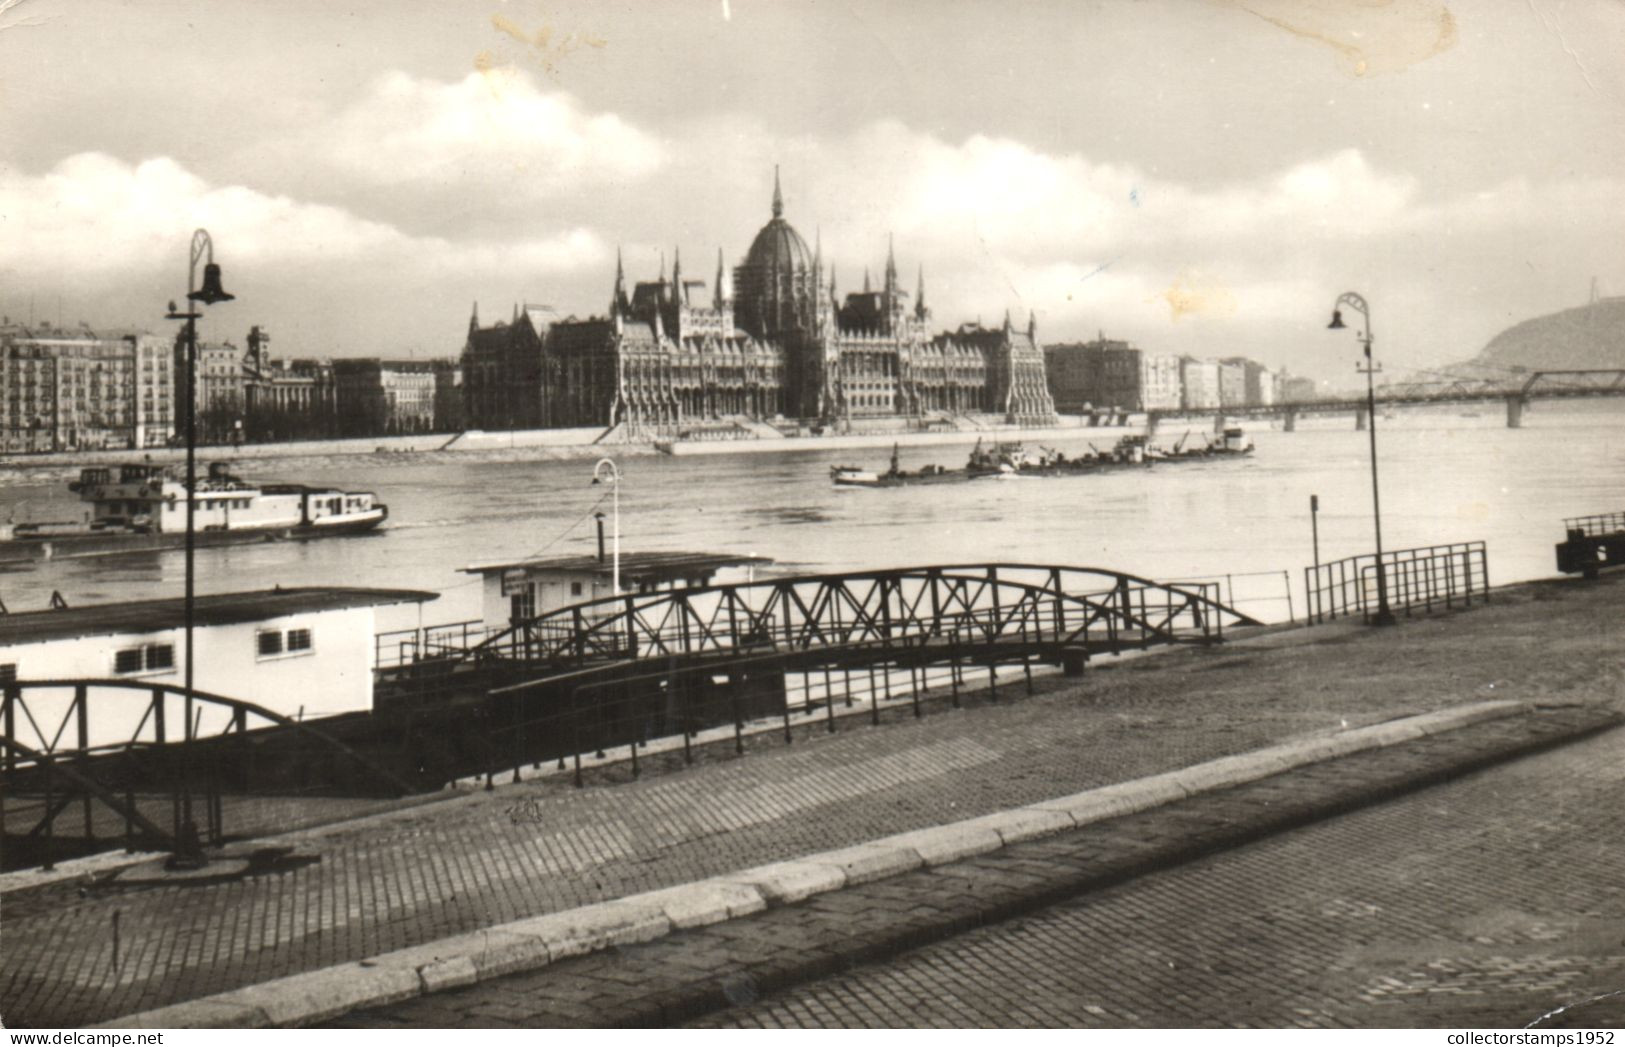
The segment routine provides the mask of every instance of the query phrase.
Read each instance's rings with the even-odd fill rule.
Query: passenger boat
[[[0,538],[0,562],[7,562],[165,550],[181,546],[185,542],[188,490],[185,480],[173,467],[150,464],[84,468],[78,480],[68,485],[90,508],[84,521],[19,522]],[[196,545],[207,546],[280,539],[304,539],[372,530],[384,522],[389,512],[373,493],[284,483],[253,484],[231,474],[226,463],[211,463],[206,479],[200,477],[192,493]]]

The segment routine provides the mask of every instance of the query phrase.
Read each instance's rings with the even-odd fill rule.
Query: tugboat
[[[1179,463],[1221,458],[1246,457],[1254,452],[1254,444],[1246,438],[1243,430],[1238,427],[1224,429],[1221,440],[1210,438],[1201,446],[1186,447],[1185,443],[1189,436],[1189,431],[1170,450],[1148,449],[1147,456],[1158,463]]]
[[[888,471],[883,473],[857,466],[845,465],[832,466],[830,470],[832,482],[838,486],[873,487],[888,487],[912,484],[951,482],[966,477],[938,465],[927,465],[916,471],[904,471],[900,469],[898,447],[894,445]]]
[[[971,477],[1012,478],[1019,475],[1024,470],[1031,470],[1043,464],[1042,460],[1029,454],[1021,443],[1009,443],[995,442],[990,449],[983,449],[980,438],[972,451],[965,470]]]
[[[181,546],[185,540],[188,492],[184,477],[177,477],[170,466],[134,463],[117,467],[87,467],[68,488],[91,506],[85,521],[15,523],[0,539],[0,563],[163,550]],[[355,492],[293,484],[252,484],[232,475],[226,463],[210,463],[207,477],[199,479],[193,492],[196,545],[220,545],[286,538],[304,539],[376,529],[388,516],[387,508],[370,492]]]
[[[1241,428],[1226,428],[1223,432],[1223,439],[1212,444],[1207,450],[1207,454],[1218,457],[1238,457],[1250,455],[1254,450],[1254,444],[1246,438]]]

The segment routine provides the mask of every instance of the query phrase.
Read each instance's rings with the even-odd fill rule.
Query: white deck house
[[[583,553],[576,555],[474,565],[463,569],[465,573],[478,574],[483,577],[482,602],[483,626],[487,632],[495,632],[558,608],[614,596],[612,561]],[[739,554],[647,551],[621,555],[619,568],[622,593],[639,593],[753,581],[756,567],[773,562],[769,558]]]
[[[204,595],[195,598],[194,686],[199,691],[251,702],[292,718],[308,718],[372,709],[375,608],[433,600],[437,594],[422,591],[321,587]],[[73,679],[104,679],[181,686],[184,680],[184,601],[178,597],[0,615],[0,683]],[[130,691],[132,713],[140,713],[143,691]]]

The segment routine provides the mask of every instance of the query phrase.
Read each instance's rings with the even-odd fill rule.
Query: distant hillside
[[[1602,298],[1595,303],[1524,321],[1498,334],[1468,366],[1476,365],[1497,370],[1520,368],[1527,370],[1625,368],[1625,297]]]

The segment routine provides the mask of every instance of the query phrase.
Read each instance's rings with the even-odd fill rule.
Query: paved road
[[[1625,730],[1615,732],[1128,883],[710,1017],[702,1025],[751,1027],[1014,1026],[1521,1027],[1560,1006],[1575,1008],[1546,1025],[1625,1027],[1625,996],[1585,1006],[1589,999],[1625,989],[1625,741]]]
[[[559,962],[536,970],[346,1015],[330,1024],[357,1027],[448,1027],[655,1026],[688,1021],[870,963],[886,963],[928,942],[942,941],[1197,859],[1471,772],[1619,721],[1617,714],[1593,708],[1569,707],[1496,720],[1303,768],[954,862],[896,875],[741,918]],[[986,964],[950,963],[961,983],[950,986],[887,985],[887,996],[870,1002],[875,1016],[893,1015],[906,1024],[925,1023],[929,1014],[947,1025],[992,1023],[968,1009],[944,1015],[936,989],[953,998],[979,992]],[[865,1024],[850,1011],[821,1000],[796,1003],[780,1017],[805,1023],[815,1013],[825,1025]],[[1287,957],[1265,948],[1231,958],[1263,978]],[[1106,951],[1085,929],[1058,936],[1046,948],[1077,939],[1092,958]],[[1028,948],[1020,958],[1045,970],[1065,953]],[[1172,903],[1144,916],[1160,924],[1178,926],[1184,910]],[[861,977],[841,990],[872,993],[879,979]],[[1036,1021],[1032,996],[1020,995],[1025,1021]],[[1025,972],[1015,970],[1013,993],[1025,992]],[[913,1009],[895,1006],[896,992],[914,1000]],[[1065,1024],[1053,1012],[1045,1024]],[[1171,957],[1188,952],[1177,943]]]

